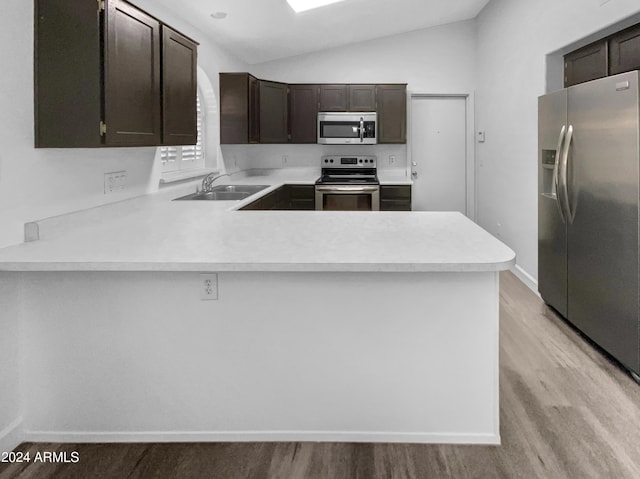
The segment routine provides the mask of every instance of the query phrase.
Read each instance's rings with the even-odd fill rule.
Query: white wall
[[[12,450],[19,441],[21,433],[22,410],[20,356],[21,350],[20,339],[20,319],[22,304],[21,298],[22,286],[21,277],[17,275],[0,273],[0,452]]]
[[[388,37],[275,61],[251,65],[248,70],[259,78],[294,83],[408,83],[408,90],[433,93],[471,93],[475,87],[475,41],[476,33],[474,21],[465,21]],[[320,155],[338,152],[360,152],[364,154],[376,154],[379,159],[379,167],[388,168],[388,154],[394,154],[397,158],[395,167],[404,168],[406,164],[406,145],[377,146],[371,151],[356,146],[327,149],[317,145],[296,145],[276,151],[269,146],[259,145],[251,148],[252,167],[272,167],[282,165],[282,154],[289,154],[289,164],[293,166],[318,166]]]
[[[0,76],[0,247],[21,242],[23,237],[23,223],[30,221],[66,213],[151,192],[157,190],[160,170],[155,158],[156,148],[96,149],[34,149],[33,88],[33,1],[5,0],[0,21],[0,50],[3,72]],[[233,57],[207,39],[203,34],[169,12],[162,10],[151,0],[135,0],[136,4],[200,42],[199,62],[210,78],[217,93],[218,89],[218,71],[246,70],[246,65]],[[103,173],[126,169],[129,183],[124,193],[105,196],[103,192]]]
[[[476,103],[476,128],[486,131],[486,142],[476,145],[477,177],[478,223],[505,241],[518,254],[518,266],[537,279],[537,97],[545,93],[546,76],[545,55],[574,44],[602,29],[611,30],[610,25],[640,12],[640,3],[636,0],[611,0],[601,6],[602,0],[492,0],[477,18],[478,44],[477,50],[478,80]],[[557,79],[551,79],[550,84],[559,85]]]

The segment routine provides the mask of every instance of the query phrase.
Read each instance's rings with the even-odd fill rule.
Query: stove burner
[[[352,157],[338,157],[326,156],[321,158],[321,167],[322,176],[316,181],[316,185],[379,185],[379,181],[377,177],[376,158],[372,156]]]

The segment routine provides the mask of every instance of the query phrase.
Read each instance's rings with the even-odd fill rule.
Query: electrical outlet
[[[283,165],[287,165],[288,161],[288,155],[283,155],[282,160]]]
[[[497,222],[496,227],[496,235],[497,237],[501,237],[501,223],[499,222]]]
[[[389,158],[389,164],[391,165],[395,164],[396,158],[396,156],[394,155],[390,155]]]
[[[104,194],[110,194],[123,191],[125,189],[126,183],[127,178],[126,171],[122,170],[123,171],[119,171],[107,173],[104,174]]]
[[[214,274],[200,274],[200,298],[202,301],[213,300],[218,300],[218,279],[217,274],[213,273]]]

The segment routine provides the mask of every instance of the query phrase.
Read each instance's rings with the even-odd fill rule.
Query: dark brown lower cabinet
[[[315,210],[315,189],[314,185],[283,185],[283,186],[265,195],[251,203],[240,209],[242,210]]]
[[[240,209],[242,210],[315,210],[315,185],[295,185],[287,184],[257,199],[253,202]],[[411,211],[411,185],[380,185],[380,211]]]
[[[380,185],[380,211],[411,211],[412,207],[411,185]]]

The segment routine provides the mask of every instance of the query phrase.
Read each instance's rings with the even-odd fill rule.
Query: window
[[[203,133],[205,131],[204,116],[204,112],[202,107],[200,90],[198,91],[197,98],[197,141],[196,145],[182,146],[172,146],[160,147],[160,155],[163,173],[183,171],[197,169],[201,169],[205,167],[205,157]]]

